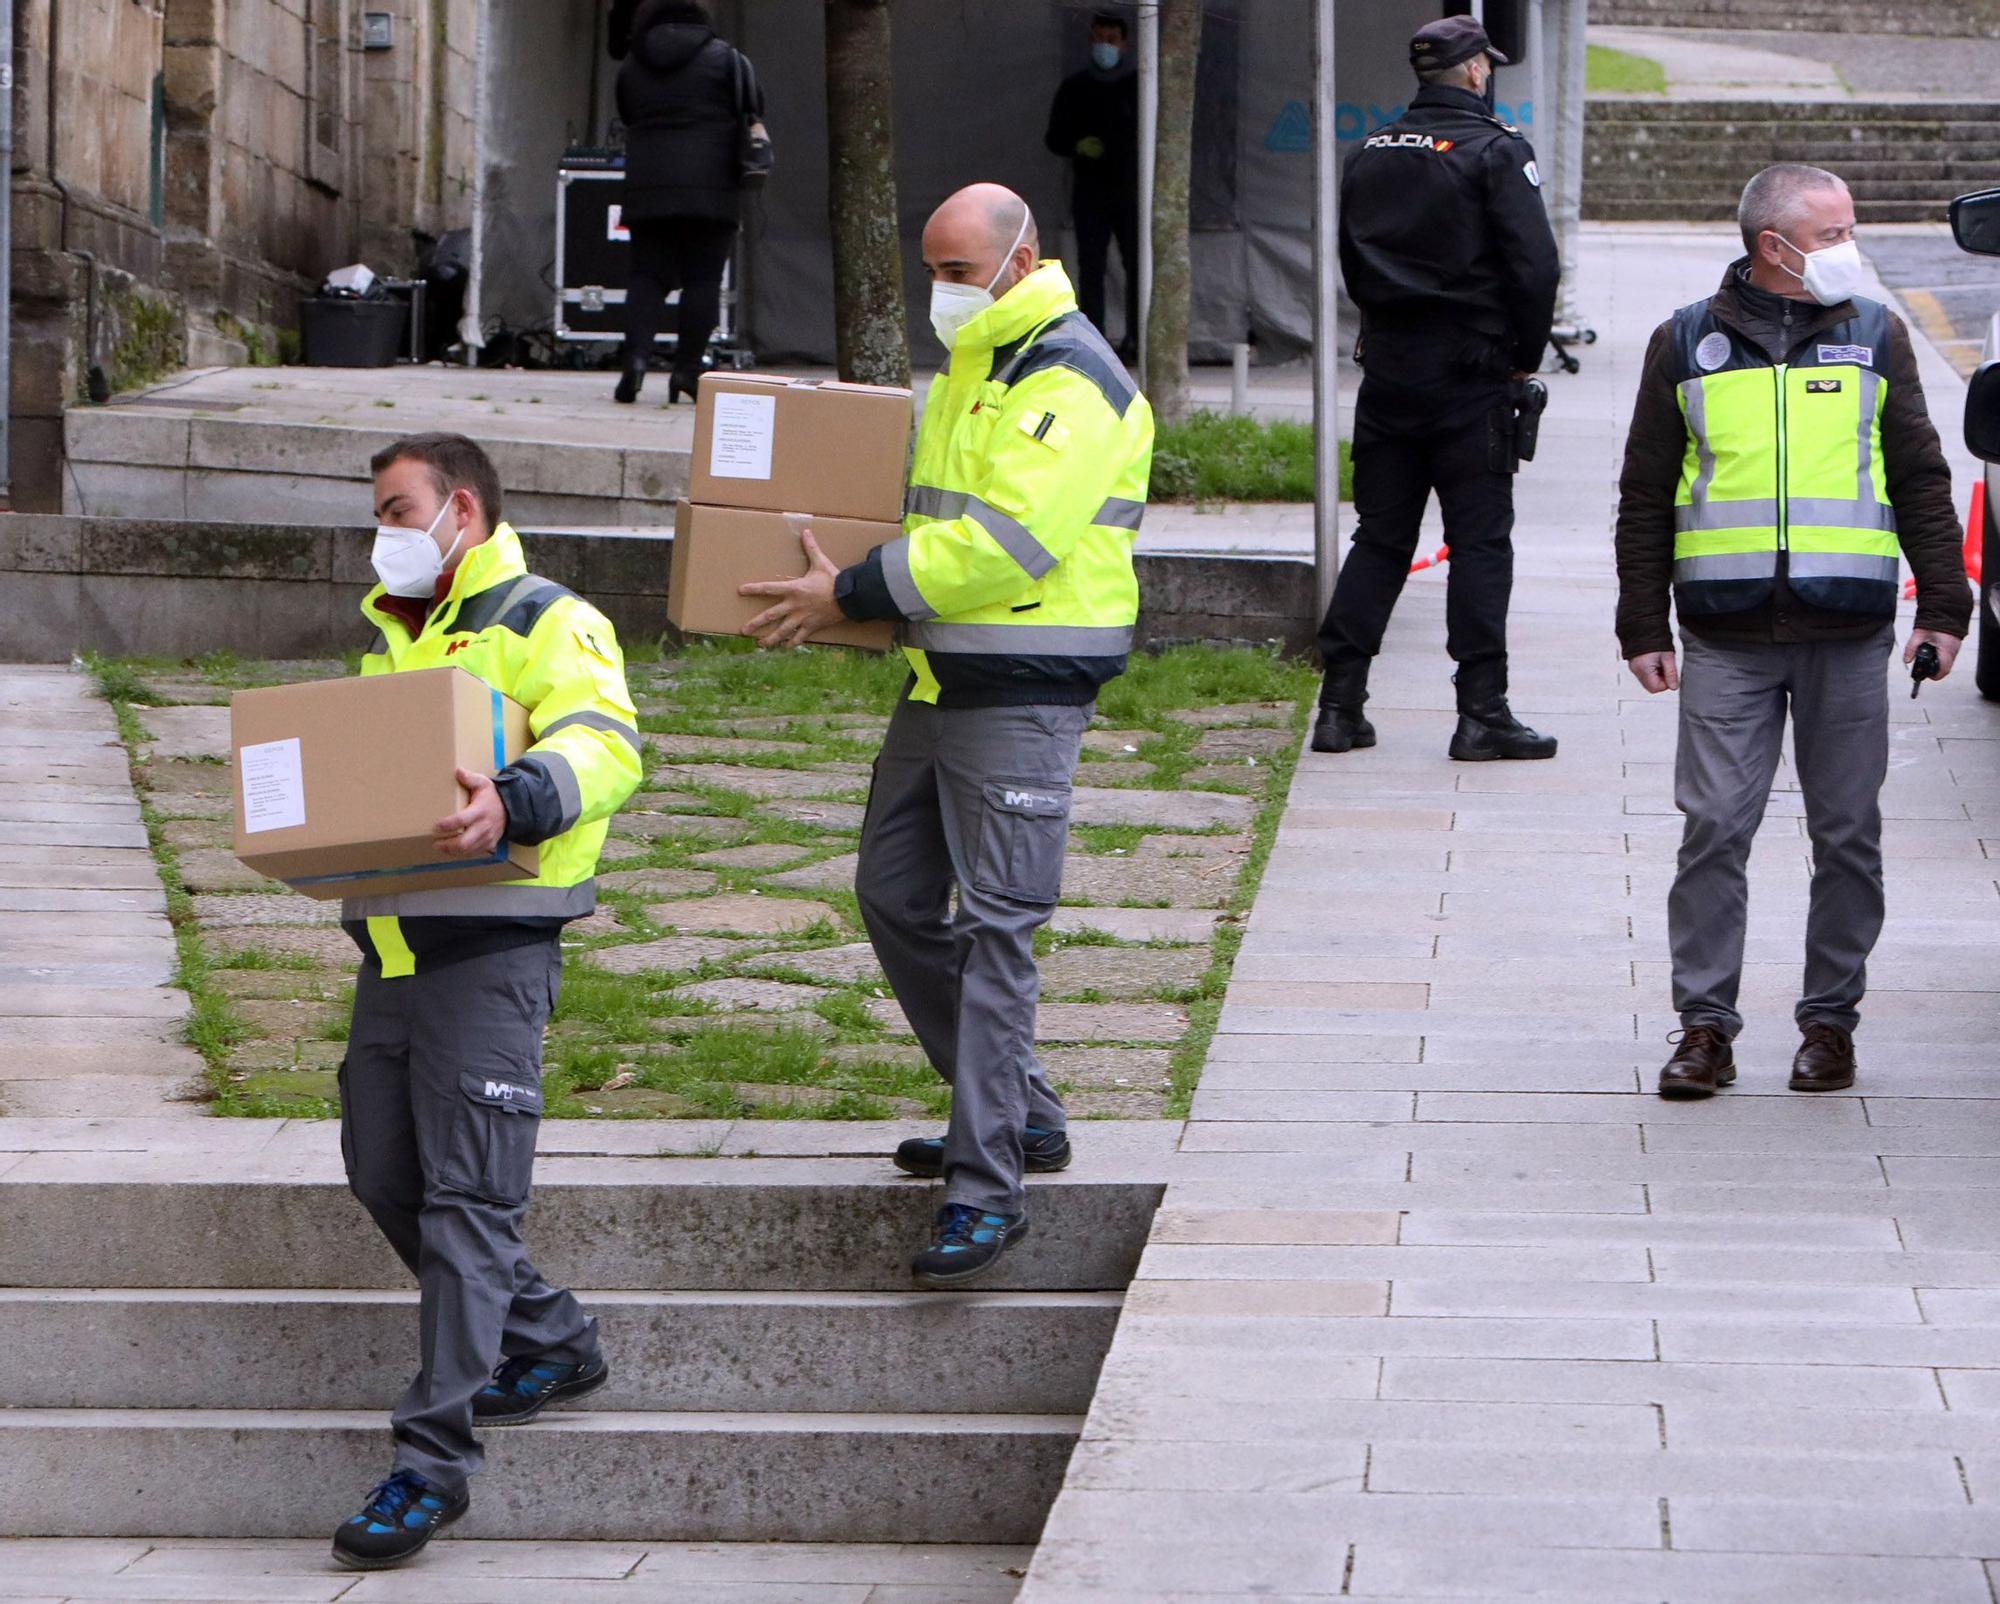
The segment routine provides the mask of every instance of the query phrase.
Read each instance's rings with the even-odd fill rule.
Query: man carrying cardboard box
[[[896,619],[913,674],[877,756],[857,870],[857,894],[875,952],[927,1056],[955,1093],[947,1135],[903,1143],[898,1168],[947,1181],[933,1241],[912,1263],[920,1285],[954,1287],[987,1270],[1026,1230],[1024,1170],[1060,1171],[1071,1161],[1064,1109],[1033,1050],[1039,979],[1031,942],[1058,902],[1075,764],[1099,687],[1124,670],[1139,607],[1132,552],[1147,493],[1153,438],[1152,412],[1100,332],[1082,315],[1060,262],[1040,262],[1035,219],[1019,195],[984,183],[956,193],[930,219],[923,240],[935,329],[952,354],[930,389],[917,443],[902,535],[841,571],[803,536],[812,567],[803,578],[742,587],[777,602],[745,626],[766,646],[796,645],[839,619]]]
[[[615,632],[603,615],[563,587],[527,572],[518,535],[500,519],[499,475],[479,445],[459,435],[428,434],[397,441],[373,458],[378,584],[361,605],[378,634],[362,662],[363,676],[458,665],[525,707],[534,744],[492,778],[459,768],[467,805],[435,826],[440,863],[486,856],[503,840],[539,845],[539,874],[528,880],[346,900],[342,925],[363,949],[347,1053],[341,1069],[342,1151],[351,1187],[421,1285],[421,1369],[392,1413],[393,1470],[333,1537],[334,1558],[353,1569],[399,1565],[469,1507],[467,1480],[483,1461],[473,1426],[524,1423],[557,1399],[582,1396],[608,1379],[595,1324],[569,1292],[551,1287],[527,1259],[521,1233],[541,1112],[541,1040],[561,982],[560,928],[595,908],[595,867],[608,820],[641,779],[640,739]]]

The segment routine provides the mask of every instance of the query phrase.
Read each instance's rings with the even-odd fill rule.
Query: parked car
[[[2000,516],[2000,311],[1989,322],[1980,364],[1969,383],[1963,434],[1968,450],[1986,464],[1985,481],[1982,574],[1979,603],[1974,681],[1982,696],[2000,701],[2000,542],[1995,539],[1996,516]],[[1955,240],[1966,252],[2000,257],[2000,188],[1960,196],[1950,207],[1950,220]]]

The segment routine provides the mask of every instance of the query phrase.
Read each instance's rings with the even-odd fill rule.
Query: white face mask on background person
[[[449,496],[427,529],[419,530],[384,525],[377,528],[371,554],[371,563],[387,594],[407,598],[431,598],[449,560],[463,538],[463,529],[455,536],[450,549],[441,552],[432,536],[453,505]]]
[[[1005,273],[1008,264],[1025,239],[1031,214],[1024,214],[1020,228],[988,285],[983,288],[941,280],[933,282],[931,289],[931,324],[938,338],[948,349],[954,346],[959,333],[965,325],[995,304],[994,287]]]
[[[1856,242],[1852,239],[1811,252],[1803,251],[1780,233],[1779,238],[1803,258],[1803,269],[1798,271],[1786,267],[1785,271],[1800,279],[1803,286],[1817,303],[1823,306],[1835,306],[1848,299],[1859,289],[1864,277],[1864,264]]]
[[[1103,41],[1092,43],[1090,48],[1091,60],[1100,71],[1110,72],[1116,69],[1122,60],[1123,48],[1119,44]]]

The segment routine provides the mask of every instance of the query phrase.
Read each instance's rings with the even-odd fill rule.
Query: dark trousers
[[[1448,546],[1447,650],[1459,665],[1506,663],[1506,623],[1513,573],[1513,483],[1511,474],[1494,469],[1490,455],[1490,417],[1506,405],[1506,388],[1484,380],[1464,380],[1448,411],[1440,411],[1435,398],[1395,391],[1371,376],[1364,379],[1358,399],[1353,444],[1356,533],[1319,633],[1319,648],[1327,667],[1364,665],[1379,652],[1391,614],[1410,572],[1429,495],[1438,493]]]
[[[1125,326],[1119,342],[1136,346],[1139,326],[1138,297],[1138,209],[1136,195],[1103,194],[1079,188],[1073,200],[1080,268],[1077,289],[1080,310],[1102,332],[1106,331],[1105,285],[1111,244],[1116,240],[1125,277]]]
[[[390,980],[365,967],[358,978],[347,1054],[340,1071],[342,1153],[351,1188],[420,1285],[419,1371],[391,1415],[396,1468],[413,1471],[447,1492],[456,1492],[483,1462],[473,1430],[473,1399],[502,1359],[533,1354],[579,1364],[598,1352],[597,1325],[569,1292],[551,1286],[530,1263],[522,1237],[541,1106],[542,1035],[560,986],[561,952],[553,938]]]
[[[646,360],[663,323],[667,294],[680,290],[674,371],[684,376],[698,375],[710,340],[720,318],[722,281],[738,228],[734,222],[694,217],[674,217],[631,222],[631,268],[627,288],[624,357],[628,365]]]

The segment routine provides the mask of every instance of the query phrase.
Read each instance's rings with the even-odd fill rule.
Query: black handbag
[[[735,108],[739,123],[737,152],[739,184],[744,189],[762,188],[774,167],[774,150],[771,140],[748,100],[748,68],[746,59],[740,51],[734,51]]]

